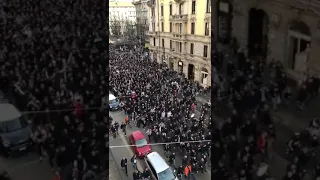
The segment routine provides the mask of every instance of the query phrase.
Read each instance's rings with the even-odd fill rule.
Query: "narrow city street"
[[[130,161],[131,157],[134,155],[132,150],[131,147],[111,147],[114,146],[124,146],[128,145],[128,141],[127,136],[119,132],[119,135],[115,138],[110,137],[109,142],[110,150],[116,160],[116,163],[119,169],[121,169],[120,162],[123,156],[124,157],[125,157]],[[123,122],[126,116],[125,115],[122,111],[117,111],[115,112],[110,112],[111,117],[117,122],[120,124]],[[128,178],[125,174],[124,171],[121,171],[121,175],[123,179],[133,180],[132,174],[133,172],[133,168],[131,163],[129,162],[128,164]],[[211,179],[211,172],[208,166],[206,173],[202,174],[200,173],[196,175],[196,179]],[[152,151],[158,152],[163,158],[165,158],[163,145],[154,145],[156,146],[152,146]],[[134,127],[130,128],[131,127],[127,127],[127,135],[129,135],[133,132],[136,131],[140,131],[144,133],[146,138],[147,137],[146,133],[146,129]],[[176,156],[175,166],[179,166],[182,162],[182,158],[178,153]],[[138,168],[141,172],[145,167],[144,161],[140,159],[138,162]]]
[[[12,180],[49,180],[53,179],[55,175],[53,171],[51,169],[47,159],[43,159],[41,162],[39,159],[39,155],[34,152],[28,152],[21,155],[22,156],[10,157],[6,158],[1,156],[0,159],[0,168],[3,169],[7,170],[9,174],[12,178]]]

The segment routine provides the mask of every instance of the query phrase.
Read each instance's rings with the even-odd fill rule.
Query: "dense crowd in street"
[[[22,111],[27,114],[33,131],[32,136],[41,160],[46,155],[53,170],[60,174],[62,179],[90,179],[105,170],[106,161],[101,158],[106,148],[108,126],[108,116],[107,110],[103,110],[103,97],[107,97],[107,52],[106,6],[102,6],[99,1],[71,1],[67,0],[49,1],[25,1],[14,0],[10,1],[1,1],[1,40],[0,57],[0,78],[1,90],[15,99],[15,105]]]
[[[235,172],[238,178],[244,180],[249,180],[257,176],[261,178],[266,179],[268,175],[268,162],[272,157],[273,148],[272,150],[273,143],[277,137],[271,111],[277,111],[280,105],[287,105],[291,102],[296,102],[296,111],[303,111],[308,100],[317,96],[319,89],[319,78],[311,76],[307,77],[305,81],[300,82],[298,92],[295,96],[295,90],[291,87],[287,76],[281,63],[276,61],[266,64],[264,60],[255,60],[246,58],[245,52],[240,51],[236,54],[237,58],[236,61],[229,61],[224,65],[225,54],[215,51],[212,58],[216,60],[213,67],[214,77],[214,84],[212,85],[214,102],[213,101],[214,111],[221,111],[221,109],[215,106],[221,102],[227,105],[228,112],[233,113],[223,125],[214,131],[221,136],[215,136],[213,143],[219,146],[213,146],[213,151],[222,153],[215,153],[212,164],[218,172],[218,167],[219,161],[224,160],[226,153],[229,161],[224,161],[229,170]],[[317,137],[319,130],[318,119],[314,118],[307,129],[301,133],[297,133],[288,143],[288,158],[290,162],[287,168],[287,172],[283,172],[283,179],[288,180],[301,180],[306,173],[305,166],[310,158],[310,152],[314,150],[318,143]],[[219,179],[228,179],[228,177],[221,177],[221,173],[214,173],[213,176]],[[318,169],[315,176],[319,176]],[[222,148],[225,143],[227,148]]]
[[[147,134],[151,143],[161,143],[165,151],[165,155],[170,165],[176,169],[178,177],[188,176],[192,177],[198,173],[204,173],[210,163],[211,136],[210,127],[210,109],[208,104],[203,104],[200,111],[200,117],[196,118],[195,114],[197,103],[195,96],[199,90],[199,86],[192,82],[187,80],[183,75],[171,70],[165,65],[161,65],[154,61],[145,55],[143,48],[139,47],[123,48],[109,47],[109,54],[110,58],[109,65],[110,70],[109,79],[109,88],[121,99],[122,107],[129,119],[129,124],[133,125],[141,126],[147,129]],[[117,123],[112,123],[110,130],[113,134],[121,130],[119,128],[126,129],[125,120],[121,126]],[[133,175],[135,180],[150,177],[150,173],[140,172],[136,171]],[[176,154],[183,157],[181,162],[176,162]]]

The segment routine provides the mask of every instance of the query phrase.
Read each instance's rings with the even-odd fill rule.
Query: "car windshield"
[[[143,147],[147,145],[147,140],[144,138],[136,141],[136,146],[139,147]]]
[[[111,100],[109,100],[109,104],[113,104],[117,103],[117,100],[115,99]]]
[[[159,180],[173,180],[175,179],[175,175],[173,173],[171,168],[170,168],[166,169],[166,170],[159,173],[158,174]]]
[[[6,132],[10,132],[18,130],[23,128],[27,126],[27,122],[25,122],[22,118],[18,118],[10,121],[1,122],[0,125],[0,131],[4,133]]]

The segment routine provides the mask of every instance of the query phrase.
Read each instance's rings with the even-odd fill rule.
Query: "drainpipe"
[[[158,37],[159,40],[158,53],[160,55],[160,49],[161,45],[160,47],[161,42],[160,33],[161,29],[160,28],[160,19],[159,8],[162,8],[160,7],[158,1],[159,3],[159,0],[154,0],[152,1],[156,2],[158,3],[155,3],[155,6],[157,6],[157,12],[158,20],[157,24],[158,28],[158,33],[159,31],[158,35],[159,39]],[[162,63],[163,60],[161,55],[160,58]],[[164,52],[165,54],[165,51]]]

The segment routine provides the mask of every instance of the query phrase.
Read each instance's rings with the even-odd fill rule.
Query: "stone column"
[[[200,69],[198,64],[194,64],[194,80],[200,82],[200,76],[201,74]]]
[[[183,72],[185,75],[186,78],[188,74],[188,63],[185,62],[187,61],[182,61],[183,63]]]

